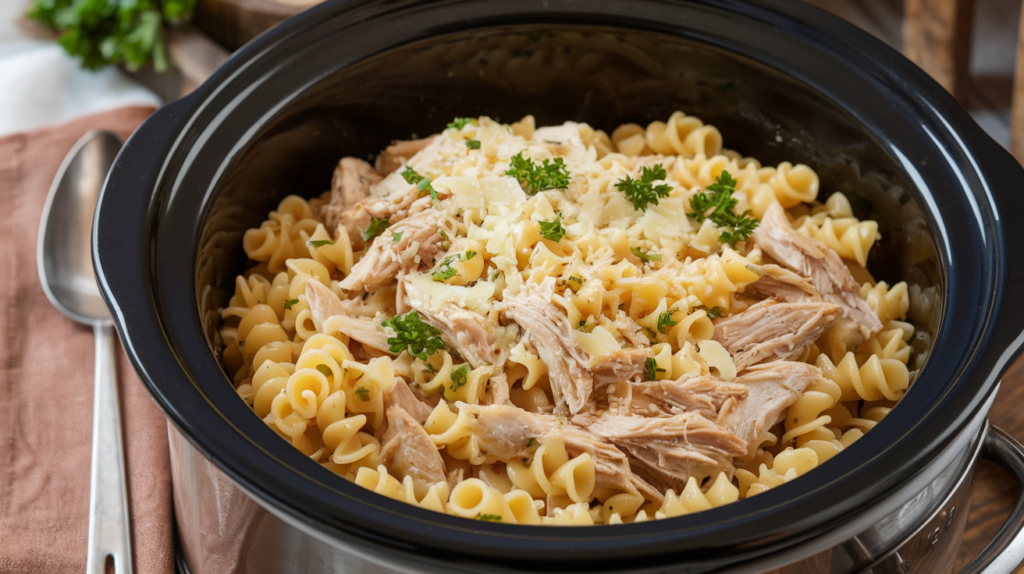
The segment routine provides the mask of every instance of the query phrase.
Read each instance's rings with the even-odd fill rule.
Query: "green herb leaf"
[[[660,198],[667,197],[673,188],[669,184],[654,185],[655,181],[667,179],[667,172],[661,165],[657,165],[652,168],[643,167],[640,180],[634,180],[629,176],[615,184],[616,188],[623,192],[636,210],[644,211],[650,203],[658,206]]]
[[[452,262],[458,259],[458,255],[446,257],[443,261],[433,273],[431,276],[434,281],[443,282],[455,276],[458,272],[451,265]]]
[[[502,520],[501,516],[497,515],[489,514],[478,513],[475,517],[475,519],[484,521],[501,522]]]
[[[470,149],[480,149],[481,143],[479,140],[467,140],[465,143],[466,147]]]
[[[330,240],[311,240],[309,243],[312,247],[317,248],[327,245],[334,245],[334,241]]]
[[[369,396],[369,389],[364,387],[360,387],[354,391],[356,395],[360,398],[361,401],[369,401],[370,397]]]
[[[393,241],[396,243],[400,241],[402,236],[404,232],[394,232],[392,233]]]
[[[536,438],[532,437],[527,437],[526,442],[526,447],[531,449],[536,442]]]
[[[323,364],[318,364],[316,367],[317,370],[322,373],[325,377],[329,377],[333,374],[331,369],[327,365]]]
[[[478,254],[478,252],[474,251],[471,250],[466,252],[463,258],[463,261],[468,261],[470,260]]]
[[[295,299],[287,300],[284,305],[285,310],[286,309],[290,309],[291,307],[299,302],[299,299]]]
[[[375,217],[371,217],[370,223],[366,230],[363,231],[361,235],[363,240],[368,242],[375,237],[381,234],[390,224],[389,220]]]
[[[714,305],[708,312],[707,310],[707,315],[709,319],[713,319],[718,318],[722,316],[722,311],[720,307]]]
[[[451,378],[452,383],[449,388],[454,392],[466,384],[468,380],[468,366],[463,365],[452,371],[450,378]]]
[[[432,199],[436,201],[439,199],[438,195],[436,191],[432,186],[430,177],[424,177],[417,185],[417,187],[421,193],[424,192],[428,192]]]
[[[529,158],[524,158],[522,151],[511,158],[510,163],[510,168],[505,175],[515,177],[527,194],[533,195],[540,191],[551,189],[563,189],[568,187],[570,177],[562,158],[557,158],[553,160],[546,159],[539,165]]]
[[[709,219],[717,226],[725,229],[720,235],[720,240],[734,248],[736,242],[748,239],[760,223],[757,219],[749,216],[749,211],[739,215],[733,211],[738,201],[733,195],[737,183],[728,171],[723,171],[717,179],[715,184],[708,186],[707,190],[696,194],[690,199],[690,206],[693,211],[687,215],[699,222]]]
[[[151,62],[158,73],[171,67],[165,44],[164,30],[171,25],[187,21],[191,16],[197,0],[164,0],[160,2],[133,0],[35,0],[27,16],[60,33],[58,42],[68,54],[78,57],[83,68],[97,70],[109,64],[121,64],[134,71]]]
[[[477,124],[478,120],[474,118],[462,117],[457,117],[447,125],[447,128],[453,128],[460,131],[468,124]]]
[[[672,315],[675,310],[670,308],[669,310],[660,314],[657,321],[657,332],[666,333],[669,328],[676,325],[679,322],[672,320]]]
[[[641,251],[638,247],[631,247],[630,251],[636,256],[643,262],[659,261],[662,259],[662,255],[660,254],[645,252]]]
[[[558,243],[565,236],[566,232],[565,228],[561,225],[561,215],[559,214],[554,222],[540,221],[539,223],[541,236],[545,239]]]
[[[386,319],[381,323],[385,327],[391,327],[395,332],[395,336],[387,339],[391,352],[397,354],[405,350],[411,355],[425,361],[431,355],[445,348],[440,331],[427,323],[421,321],[419,314],[415,311],[411,311],[403,315],[398,315],[390,319]]]
[[[409,166],[406,166],[404,170],[399,174],[410,184],[417,184],[421,182],[425,177],[421,176]]]
[[[656,358],[650,357],[645,360],[645,380],[652,381],[656,380],[657,367],[657,363]]]

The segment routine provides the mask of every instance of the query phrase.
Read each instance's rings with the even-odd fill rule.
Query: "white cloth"
[[[128,105],[148,105],[159,107],[162,103],[158,96],[111,65],[96,72],[83,70],[76,59],[71,58],[55,42],[44,42],[27,38],[15,23],[26,6],[16,0],[0,0],[0,135],[31,130],[42,126],[64,122],[79,117]]]

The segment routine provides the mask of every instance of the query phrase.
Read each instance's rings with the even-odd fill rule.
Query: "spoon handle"
[[[132,562],[127,494],[115,357],[115,335],[111,324],[101,324],[94,327],[96,345],[94,415],[91,472],[90,513],[87,567],[87,574],[103,574],[109,556],[117,574],[129,574],[133,573]]]

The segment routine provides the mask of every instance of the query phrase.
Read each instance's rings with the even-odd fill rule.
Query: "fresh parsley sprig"
[[[737,241],[747,240],[758,226],[760,222],[755,218],[750,216],[749,210],[741,214],[736,214],[734,209],[738,201],[733,195],[737,182],[728,171],[722,171],[715,184],[709,185],[706,190],[695,194],[690,200],[690,206],[693,211],[687,215],[699,222],[709,219],[720,228],[725,228],[720,235],[720,240],[734,248]]]
[[[452,267],[452,263],[460,261],[470,261],[479,253],[471,250],[461,254],[457,254],[446,257],[431,276],[434,281],[443,282],[453,277],[457,274],[457,270]]]
[[[652,168],[643,167],[639,179],[635,180],[628,176],[615,184],[616,188],[623,192],[626,197],[637,211],[645,211],[649,204],[659,205],[659,198],[667,198],[672,188],[669,184],[654,185],[655,181],[667,179],[667,172],[661,165],[657,165]]]
[[[511,158],[510,169],[504,173],[517,179],[524,191],[530,195],[534,195],[538,192],[551,189],[563,189],[568,187],[570,176],[562,158],[557,158],[553,160],[545,159],[542,163],[538,164],[531,159],[524,157],[522,151]]]
[[[561,225],[561,215],[559,214],[554,222],[541,221],[539,222],[540,232],[543,238],[557,243],[565,236],[566,232],[565,228]]]
[[[417,311],[411,311],[403,315],[398,315],[381,323],[385,327],[391,327],[396,335],[387,339],[391,352],[397,354],[405,350],[411,355],[425,361],[433,354],[445,347],[439,330],[421,320]]]
[[[410,167],[406,166],[404,170],[399,174],[410,184],[418,184],[425,178],[420,175],[414,170]]]
[[[431,197],[434,201],[438,201],[439,197],[436,191],[432,186],[431,179],[430,177],[424,177],[418,182],[417,187],[421,193],[428,192]]]
[[[379,235],[387,228],[389,227],[390,223],[388,219],[386,219],[371,217],[371,220],[367,228],[361,234],[362,239],[367,242]]]

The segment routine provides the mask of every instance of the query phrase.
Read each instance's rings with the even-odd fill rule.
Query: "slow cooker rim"
[[[256,44],[245,49],[238,55],[232,59],[236,62],[245,62],[248,57],[252,56],[254,51],[258,48],[264,48],[269,51],[274,39],[281,40],[287,38],[286,31],[293,28],[297,28],[300,24],[296,23],[294,25],[276,30],[274,34],[269,34]],[[194,115],[200,106],[198,99],[187,100],[176,112],[185,116]],[[226,79],[227,70],[218,73],[218,76],[203,88],[195,98],[200,98],[207,95],[216,88],[219,81]],[[331,10],[340,10],[345,5],[342,3],[338,3],[333,6],[325,6],[320,10],[305,16],[305,20],[312,22],[314,18],[323,18],[324,15]],[[502,525],[473,525],[476,530],[486,530],[494,528],[502,529]],[[174,417],[176,425],[184,431],[188,431],[181,424],[187,421],[180,417],[181,413],[174,413],[180,416]],[[228,472],[235,478],[243,482],[249,483],[250,478],[242,476],[236,472]],[[119,317],[119,327],[124,331],[130,331],[124,317]],[[151,380],[149,376],[144,376],[152,391],[156,391],[158,386]],[[410,512],[415,510],[405,505],[401,505],[400,514]],[[722,5],[734,4],[730,2],[707,2],[703,4]],[[590,540],[597,538],[589,535],[595,533],[590,529],[586,529],[588,534],[587,538]],[[98,253],[97,258],[98,263],[102,263],[103,255]],[[613,538],[622,538],[624,533],[617,532]],[[161,405],[172,413],[174,409],[168,409],[168,405],[166,402]],[[201,451],[206,451],[202,443],[197,444]],[[142,367],[142,360],[136,360],[137,367]],[[190,432],[185,432],[194,442],[196,437],[192,436]],[[788,488],[782,487],[777,492],[786,492]],[[633,525],[620,528],[627,528],[643,526],[644,525]],[[192,107],[193,109],[189,111],[185,111],[182,107]],[[547,530],[543,530],[545,535],[554,534]],[[767,496],[767,492],[765,500],[769,500],[773,496]],[[808,477],[803,477],[800,482],[806,481]],[[212,460],[218,460],[216,456],[212,456]],[[703,515],[704,518],[710,517],[710,514]],[[159,397],[163,392],[155,393]],[[145,373],[145,368],[140,370]],[[772,495],[778,497],[782,495]],[[520,528],[528,528],[526,527],[517,527]],[[134,356],[133,359],[138,359]],[[162,397],[166,400],[167,397]]]

